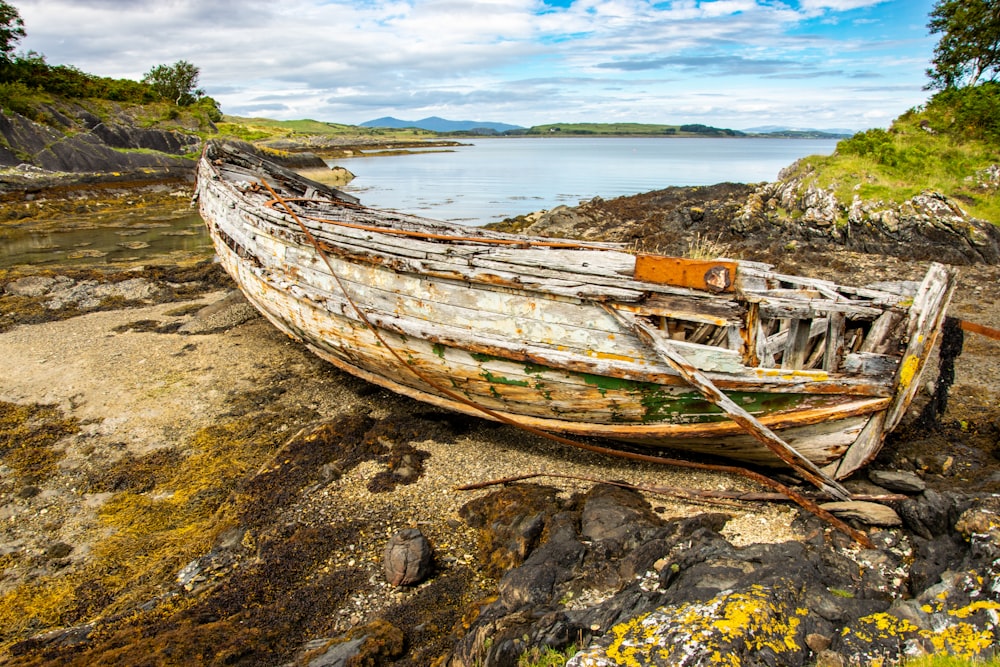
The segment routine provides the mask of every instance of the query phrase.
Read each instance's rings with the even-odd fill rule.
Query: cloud
[[[799,99],[825,98],[830,89],[846,89],[850,80],[878,76],[895,81],[910,81],[912,95],[895,101],[902,111],[919,101],[926,58],[912,32],[924,28],[892,24],[891,39],[872,36],[896,8],[933,0],[665,0],[329,0],[218,0],[15,0],[29,33],[20,46],[43,53],[51,63],[70,64],[99,75],[138,79],[153,66],[185,59],[201,68],[200,86],[221,103],[225,112],[240,115],[267,113],[279,118],[309,117],[340,122],[360,122],[376,115],[443,114],[499,120],[524,125],[548,122],[555,116],[616,117],[670,123],[673,115],[701,110],[718,116],[687,119],[717,125],[734,116],[721,105],[679,104],[723,91],[736,108],[778,110],[786,103],[786,88],[792,87]],[[842,100],[843,115],[862,123],[864,110]],[[821,23],[864,10],[863,18],[852,14],[835,29]],[[891,97],[873,102],[879,109],[892,108]],[[743,103],[768,97],[781,103]]]

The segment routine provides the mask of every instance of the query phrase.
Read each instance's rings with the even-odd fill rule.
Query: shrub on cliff
[[[878,200],[898,204],[927,191],[939,192],[959,202],[968,213],[978,218],[1000,224],[1000,185],[997,181],[997,169],[1000,164],[1000,82],[986,82],[974,87],[944,90],[936,94],[922,107],[911,109],[895,120],[889,129],[870,129],[839,142],[833,155],[808,157],[784,173],[785,179],[798,178],[805,184],[833,190],[842,210],[849,210],[856,195],[866,201]]]

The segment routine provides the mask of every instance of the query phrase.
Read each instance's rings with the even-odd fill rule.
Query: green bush
[[[0,83],[9,84],[21,84],[29,89],[69,98],[82,98],[103,99],[120,102],[140,104],[152,102],[159,98],[149,85],[126,79],[116,79],[97,76],[85,73],[75,67],[67,65],[49,65],[42,54],[30,52],[16,57],[0,69]]]
[[[837,145],[836,151],[843,155],[855,155],[860,157],[869,158],[879,164],[890,166],[899,165],[900,157],[891,134],[885,130],[879,128],[875,128],[863,132],[859,132],[850,138],[840,141]]]
[[[957,140],[970,139],[996,143],[1000,142],[1000,83],[990,81],[971,88],[949,89],[936,94],[928,103],[925,110],[930,126],[954,136]]]

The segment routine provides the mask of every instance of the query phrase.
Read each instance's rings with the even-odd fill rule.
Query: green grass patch
[[[925,191],[939,192],[959,202],[970,215],[1000,225],[1000,204],[997,185],[984,177],[986,168],[1000,163],[1000,84],[985,84],[974,89],[938,94],[923,107],[909,111],[898,118],[888,130],[871,129],[839,142],[833,156],[810,156],[797,163],[797,174],[806,184],[833,189],[840,204],[848,208],[856,194],[866,200],[881,200],[899,204]]]
[[[907,659],[902,663],[902,667],[1000,667],[1000,658],[986,659],[988,660],[969,659],[946,655],[935,655],[926,657]]]

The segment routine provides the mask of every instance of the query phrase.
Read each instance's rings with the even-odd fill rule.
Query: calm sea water
[[[650,138],[506,138],[475,140],[452,151],[358,158],[336,161],[358,176],[347,188],[368,205],[470,224],[483,224],[563,204],[574,205],[597,196],[608,198],[650,191],[670,186],[703,185],[729,181],[745,183],[774,180],[781,169],[805,155],[832,153],[835,140]],[[99,264],[163,258],[175,253],[212,253],[202,220],[193,213],[179,217],[147,217],[129,215],[84,225],[0,225],[0,268],[21,264]]]
[[[424,152],[416,154],[340,159],[332,163],[350,169],[357,177],[345,188],[369,206],[398,210],[437,219],[474,224],[482,224],[561,205],[574,205],[597,196],[609,198],[646,192],[672,186],[706,185],[729,181],[747,183],[776,180],[779,171],[803,156],[833,153],[837,140],[731,138],[500,138],[473,140],[451,152]]]

